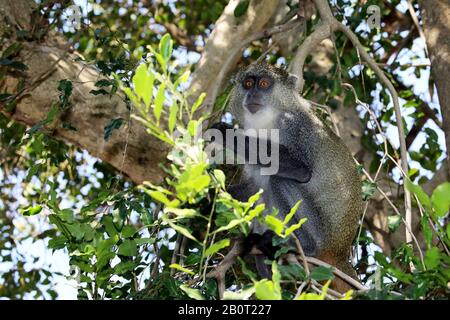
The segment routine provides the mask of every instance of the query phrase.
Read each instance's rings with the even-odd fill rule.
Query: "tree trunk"
[[[430,59],[431,61],[431,71],[438,93],[439,102],[443,120],[443,129],[445,133],[447,153],[447,161],[448,162],[447,173],[450,178],[450,90],[450,83],[448,77],[450,74],[450,31],[448,25],[450,18],[450,0],[419,0],[423,21],[423,27]]]
[[[76,60],[77,56],[63,37],[51,31],[42,41],[22,42],[23,46],[17,59],[25,64],[28,68],[25,73],[18,76],[9,73],[0,83],[0,92],[15,94],[21,78],[25,78],[25,93],[18,95],[16,107],[10,112],[5,111],[5,104],[0,104],[0,111],[18,122],[31,126],[46,118],[52,104],[58,101],[59,92],[57,88],[60,80],[67,79],[73,82],[73,91],[70,102],[71,106],[52,123],[45,128],[46,133],[57,139],[73,144],[88,151],[92,155],[112,165],[138,184],[146,180],[158,183],[162,181],[163,173],[158,164],[165,161],[167,146],[147,133],[144,127],[138,121],[130,120],[130,112],[120,96],[91,95],[89,91],[97,89],[94,85],[101,77],[98,71],[92,67]],[[246,14],[240,18],[235,18],[233,12],[239,0],[231,0],[218,21],[217,25],[208,42],[201,60],[193,76],[192,87],[196,93],[207,92],[217,74],[227,50],[249,34],[259,31],[270,18],[276,6],[272,0],[252,1]],[[32,30],[33,25],[31,16],[37,4],[31,0],[0,0],[0,36],[8,41],[4,47],[16,41],[11,36],[16,29]],[[108,140],[104,141],[104,129],[111,120],[122,118],[125,124],[119,129],[114,131]],[[62,122],[68,123],[77,130],[63,129]]]

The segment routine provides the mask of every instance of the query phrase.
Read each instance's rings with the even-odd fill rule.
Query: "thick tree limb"
[[[62,113],[56,121],[45,128],[46,133],[56,138],[80,147],[88,151],[93,155],[112,165],[137,183],[147,180],[158,182],[164,177],[157,164],[164,161],[166,146],[148,134],[143,126],[136,121],[132,120],[128,122],[130,112],[120,96],[91,95],[89,91],[99,89],[93,84],[101,78],[97,70],[81,62],[75,61],[78,56],[68,51],[69,46],[65,39],[55,33],[50,33],[43,41],[29,42],[22,42],[23,47],[17,59],[27,65],[28,69],[24,75],[26,81],[25,89],[17,98],[17,105],[11,112],[7,112],[4,108],[6,104],[0,105],[0,112],[5,113],[16,121],[31,126],[46,118],[52,104],[58,101],[59,92],[57,88],[60,80],[67,79],[73,81],[73,92],[70,103],[71,107]],[[0,6],[1,16],[8,18],[0,20],[0,32],[1,37],[12,28],[32,28],[30,17],[35,4],[30,0],[18,0],[13,2],[4,0],[0,0]],[[0,92],[15,94],[20,78],[9,73],[0,84]],[[123,118],[124,123],[120,129],[115,130],[108,141],[104,141],[104,127],[113,119]],[[61,126],[63,122],[70,123],[76,130],[65,129]],[[126,147],[127,153],[124,159],[123,153]]]
[[[450,34],[448,26],[448,22],[450,19],[450,1],[446,0],[441,1],[435,0],[419,0],[422,16],[423,27],[431,63],[431,70],[434,81],[436,85],[443,121],[443,128],[446,139],[448,171],[448,176],[450,176],[450,87],[450,83],[447,76],[450,74]]]
[[[193,94],[193,99],[204,91],[209,99],[203,103],[202,111],[208,111],[212,108],[210,96],[216,91],[215,86],[222,88],[216,77],[223,68],[224,61],[230,60],[229,65],[235,64],[240,58],[240,50],[234,49],[239,47],[243,40],[250,35],[261,31],[272,16],[278,5],[277,1],[267,0],[251,1],[246,13],[243,17],[237,18],[234,15],[234,10],[241,0],[231,0],[225,8],[222,14],[215,24],[214,29],[207,41],[201,58],[196,67],[196,69],[192,76],[191,90]]]

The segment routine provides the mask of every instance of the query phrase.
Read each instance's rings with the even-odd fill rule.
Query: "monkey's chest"
[[[266,207],[269,211],[273,207],[283,211],[287,210],[289,211],[298,201],[303,199],[303,195],[306,194],[306,185],[297,182],[293,180],[279,177],[275,175],[261,175],[260,165],[246,165],[244,171],[247,177],[252,180],[257,190],[262,189],[264,190],[262,197],[263,201],[266,205]]]

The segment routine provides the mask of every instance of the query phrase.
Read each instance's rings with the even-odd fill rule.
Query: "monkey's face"
[[[253,75],[249,74],[244,77],[241,83],[245,95],[243,101],[243,107],[251,113],[253,114],[267,107],[267,98],[271,93],[274,84],[274,80],[271,76],[267,75]]]
[[[296,88],[297,77],[277,67],[263,63],[259,63],[251,65],[237,73],[233,79],[233,88],[229,105],[229,109],[237,121],[243,126],[245,122],[245,127],[252,128],[258,127],[263,128],[272,128],[279,112],[291,110],[293,105],[293,100],[296,99]]]

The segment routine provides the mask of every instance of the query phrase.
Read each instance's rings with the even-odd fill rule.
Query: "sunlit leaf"
[[[178,104],[174,101],[170,110],[168,122],[169,133],[173,133],[176,123],[178,111],[179,109]]]
[[[158,89],[155,99],[154,104],[154,109],[153,109],[155,117],[157,121],[158,124],[159,122],[163,106],[165,99],[165,85],[163,84],[161,84]]]
[[[159,51],[166,62],[167,61],[171,58],[173,47],[173,42],[169,34],[165,34],[161,39],[159,45]]]
[[[42,206],[40,205],[35,205],[21,210],[21,214],[25,216],[32,216],[38,214],[42,211]]]
[[[419,185],[413,184],[408,177],[405,181],[406,184],[406,188],[411,192],[416,195],[421,204],[423,205],[426,210],[430,210],[431,206],[431,202],[430,199],[423,189]]]
[[[205,93],[201,93],[199,97],[198,97],[196,101],[193,105],[191,109],[191,114],[194,114],[195,112],[200,106],[203,102],[206,95]]]
[[[230,239],[224,239],[215,243],[211,246],[205,251],[205,255],[208,256],[212,255],[222,249],[229,246],[230,244]]]
[[[147,64],[143,63],[138,66],[132,80],[134,86],[134,90],[138,96],[142,99],[147,107],[149,107],[153,91],[153,85],[155,77],[151,69],[147,67]]]
[[[277,235],[282,236],[283,228],[284,227],[283,222],[274,216],[270,215],[267,215],[265,218],[265,224],[273,231],[277,234]]]
[[[182,284],[184,285],[180,285],[180,289],[184,291],[190,298],[197,300],[205,300],[204,296],[201,294],[200,290],[191,288],[189,286]]]
[[[302,201],[300,199],[291,209],[289,213],[286,216],[283,222],[284,225],[286,225],[292,218],[297,211]]]
[[[450,182],[446,182],[442,184],[441,184],[437,187],[434,190],[432,194],[431,199],[433,206],[434,209],[438,217],[442,217],[448,212],[450,204]]]
[[[292,225],[286,229],[285,234],[285,236],[288,236],[293,232],[301,227],[307,220],[307,218],[303,218],[296,224]]]
[[[183,272],[188,274],[192,275],[196,274],[194,272],[188,269],[183,267],[180,265],[176,263],[174,263],[168,266],[170,267],[168,268],[172,268]]]

